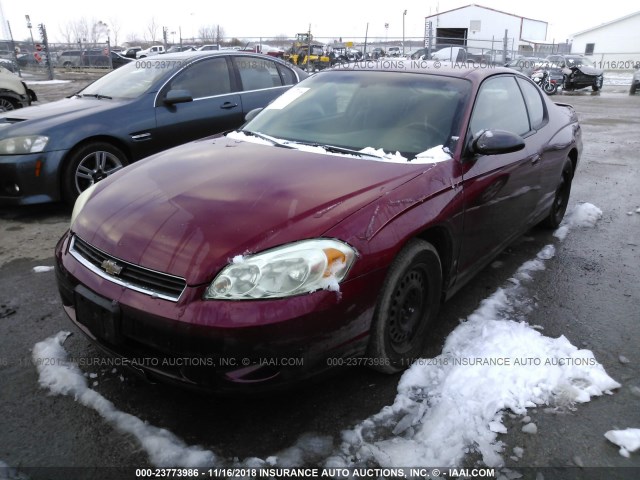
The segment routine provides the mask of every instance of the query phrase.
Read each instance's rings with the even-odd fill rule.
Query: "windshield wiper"
[[[104,95],[98,94],[81,94],[82,97],[92,97],[98,99],[113,99],[111,98],[113,97]]]
[[[296,142],[294,143],[298,144],[321,148],[328,152],[337,153],[341,153],[353,155],[361,157],[368,157],[372,158],[381,159],[385,157],[373,153],[369,153],[343,147],[322,144],[316,143]]]
[[[246,130],[237,130],[240,132],[250,136],[254,136],[270,142],[274,145],[280,147],[284,148],[295,149],[295,147],[286,142],[262,133]]]

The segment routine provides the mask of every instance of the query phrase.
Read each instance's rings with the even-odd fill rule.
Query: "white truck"
[[[136,58],[140,59],[166,52],[163,45],[155,45],[145,49],[137,52],[136,54]]]

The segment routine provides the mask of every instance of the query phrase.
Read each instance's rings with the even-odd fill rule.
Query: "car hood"
[[[131,263],[185,278],[190,286],[207,282],[236,255],[253,253],[301,239],[318,237],[346,217],[424,171],[424,165],[402,165],[359,158],[300,151],[221,138],[204,139],[166,151],[130,166],[98,184],[93,194],[72,227],[74,233],[100,250]]]
[[[0,115],[0,136],[10,128],[13,134],[29,134],[38,133],[51,126],[58,126],[67,121],[74,120],[88,114],[112,109],[123,103],[117,100],[72,97],[45,104],[14,110]]]

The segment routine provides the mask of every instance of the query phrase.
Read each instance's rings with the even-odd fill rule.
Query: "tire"
[[[71,68],[75,66],[76,65],[72,62],[70,61],[66,61],[63,63],[63,67],[66,68]]]
[[[368,358],[371,359],[372,368],[384,373],[395,373],[407,368],[413,360],[420,357],[428,336],[428,326],[437,315],[439,309],[442,289],[442,269],[438,253],[430,243],[417,239],[411,241],[397,256],[391,266],[384,283],[374,314],[367,353]]]
[[[62,192],[64,201],[72,207],[79,194],[93,184],[116,172],[130,163],[127,157],[121,150],[111,144],[103,142],[93,142],[81,146],[72,151],[63,172],[62,183]]]
[[[631,95],[635,95],[637,90],[637,87],[635,83],[632,83],[631,88],[630,86],[629,94]]]
[[[19,108],[19,106],[15,100],[8,97],[0,96],[0,112],[3,111],[10,111]]]
[[[547,217],[542,221],[541,225],[546,228],[555,229],[559,227],[564,217],[568,205],[570,194],[573,175],[573,167],[571,161],[567,159],[564,165],[562,172],[561,179],[557,187],[553,202]]]
[[[549,82],[545,83],[543,87],[544,92],[548,95],[553,95],[557,93],[558,87],[557,83],[553,83]]]
[[[601,90],[603,85],[603,78],[602,76],[598,76],[594,82],[594,83],[592,86],[592,90],[596,92]]]

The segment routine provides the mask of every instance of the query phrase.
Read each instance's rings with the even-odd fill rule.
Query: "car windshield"
[[[181,61],[142,59],[144,60],[133,61],[102,77],[78,93],[79,95],[86,96],[90,96],[131,99],[136,98],[145,92],[162,77],[177,69],[182,65]]]
[[[413,159],[419,154],[436,147],[453,150],[460,133],[462,110],[467,101],[471,85],[469,81],[462,79],[418,73],[342,70],[319,72],[281,96],[256,117],[243,127],[242,131],[259,133],[285,141],[287,146],[305,145],[330,146],[357,151],[365,149],[395,155],[397,151],[406,159]]]

